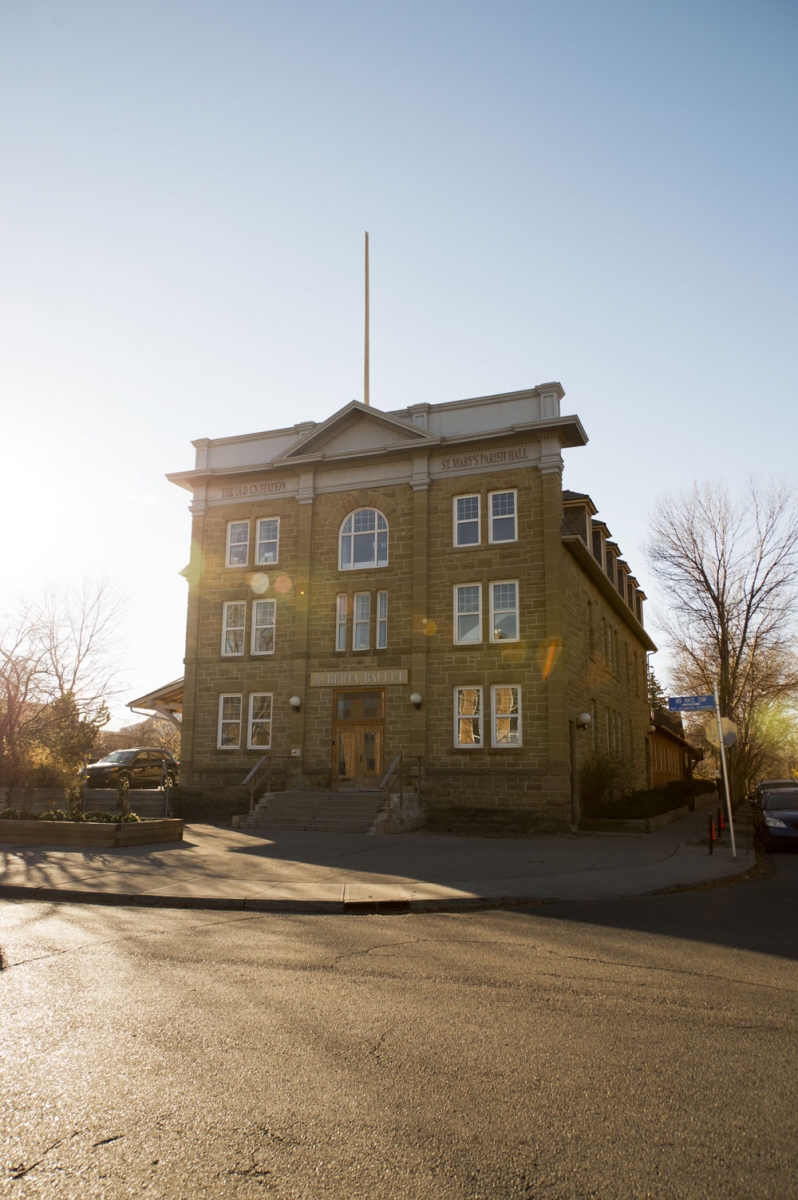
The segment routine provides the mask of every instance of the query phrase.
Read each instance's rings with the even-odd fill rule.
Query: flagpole
[[[368,406],[370,401],[369,326],[369,234],[365,231],[365,319],[364,342],[364,404]]]

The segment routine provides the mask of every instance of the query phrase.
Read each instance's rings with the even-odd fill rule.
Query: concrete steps
[[[267,793],[261,798],[252,814],[241,822],[241,827],[255,831],[272,829],[302,831],[351,833],[368,833],[373,830],[378,817],[387,805],[384,793],[376,790],[351,792],[338,791],[300,790],[289,792]]]

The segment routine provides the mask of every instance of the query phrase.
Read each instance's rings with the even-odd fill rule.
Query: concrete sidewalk
[[[456,909],[638,895],[725,879],[751,870],[756,864],[747,812],[740,813],[737,860],[732,859],[727,836],[710,857],[705,842],[707,815],[699,811],[648,835],[568,834],[516,839],[484,839],[416,834],[375,836],[282,832],[256,834],[199,824],[186,826],[184,841],[155,846],[101,850],[3,845],[0,849],[0,898],[136,905],[294,912],[399,911]]]

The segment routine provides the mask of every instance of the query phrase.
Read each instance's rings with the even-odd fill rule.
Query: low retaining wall
[[[639,819],[596,819],[586,818],[580,821],[579,829],[583,831],[598,832],[631,832],[646,833],[666,825],[687,815],[691,809],[685,806],[649,818]]]
[[[426,806],[422,797],[416,793],[397,793],[390,796],[389,805],[376,817],[373,832],[379,834],[389,834],[410,832],[423,827],[426,819]]]
[[[92,848],[122,847],[178,841],[183,839],[183,820],[172,818],[120,823],[20,820],[0,820],[0,842],[31,845],[58,846],[78,846]]]

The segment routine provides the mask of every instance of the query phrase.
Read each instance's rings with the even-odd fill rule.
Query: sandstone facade
[[[562,450],[587,441],[577,417],[560,416],[561,386],[553,383],[518,393],[385,413],[353,402],[327,421],[245,437],[196,442],[197,466],[169,478],[193,492],[181,764],[182,783],[217,794],[239,782],[263,755],[286,786],[373,786],[399,753],[419,770],[428,804],[526,811],[543,827],[570,827],[579,816],[579,763],[596,753],[617,758],[640,787],[645,783],[648,712],[645,682],[645,651],[654,648],[642,625],[642,596],[587,497],[561,490]],[[273,626],[259,642],[252,626],[269,618]],[[354,513],[366,532],[344,533]]]

